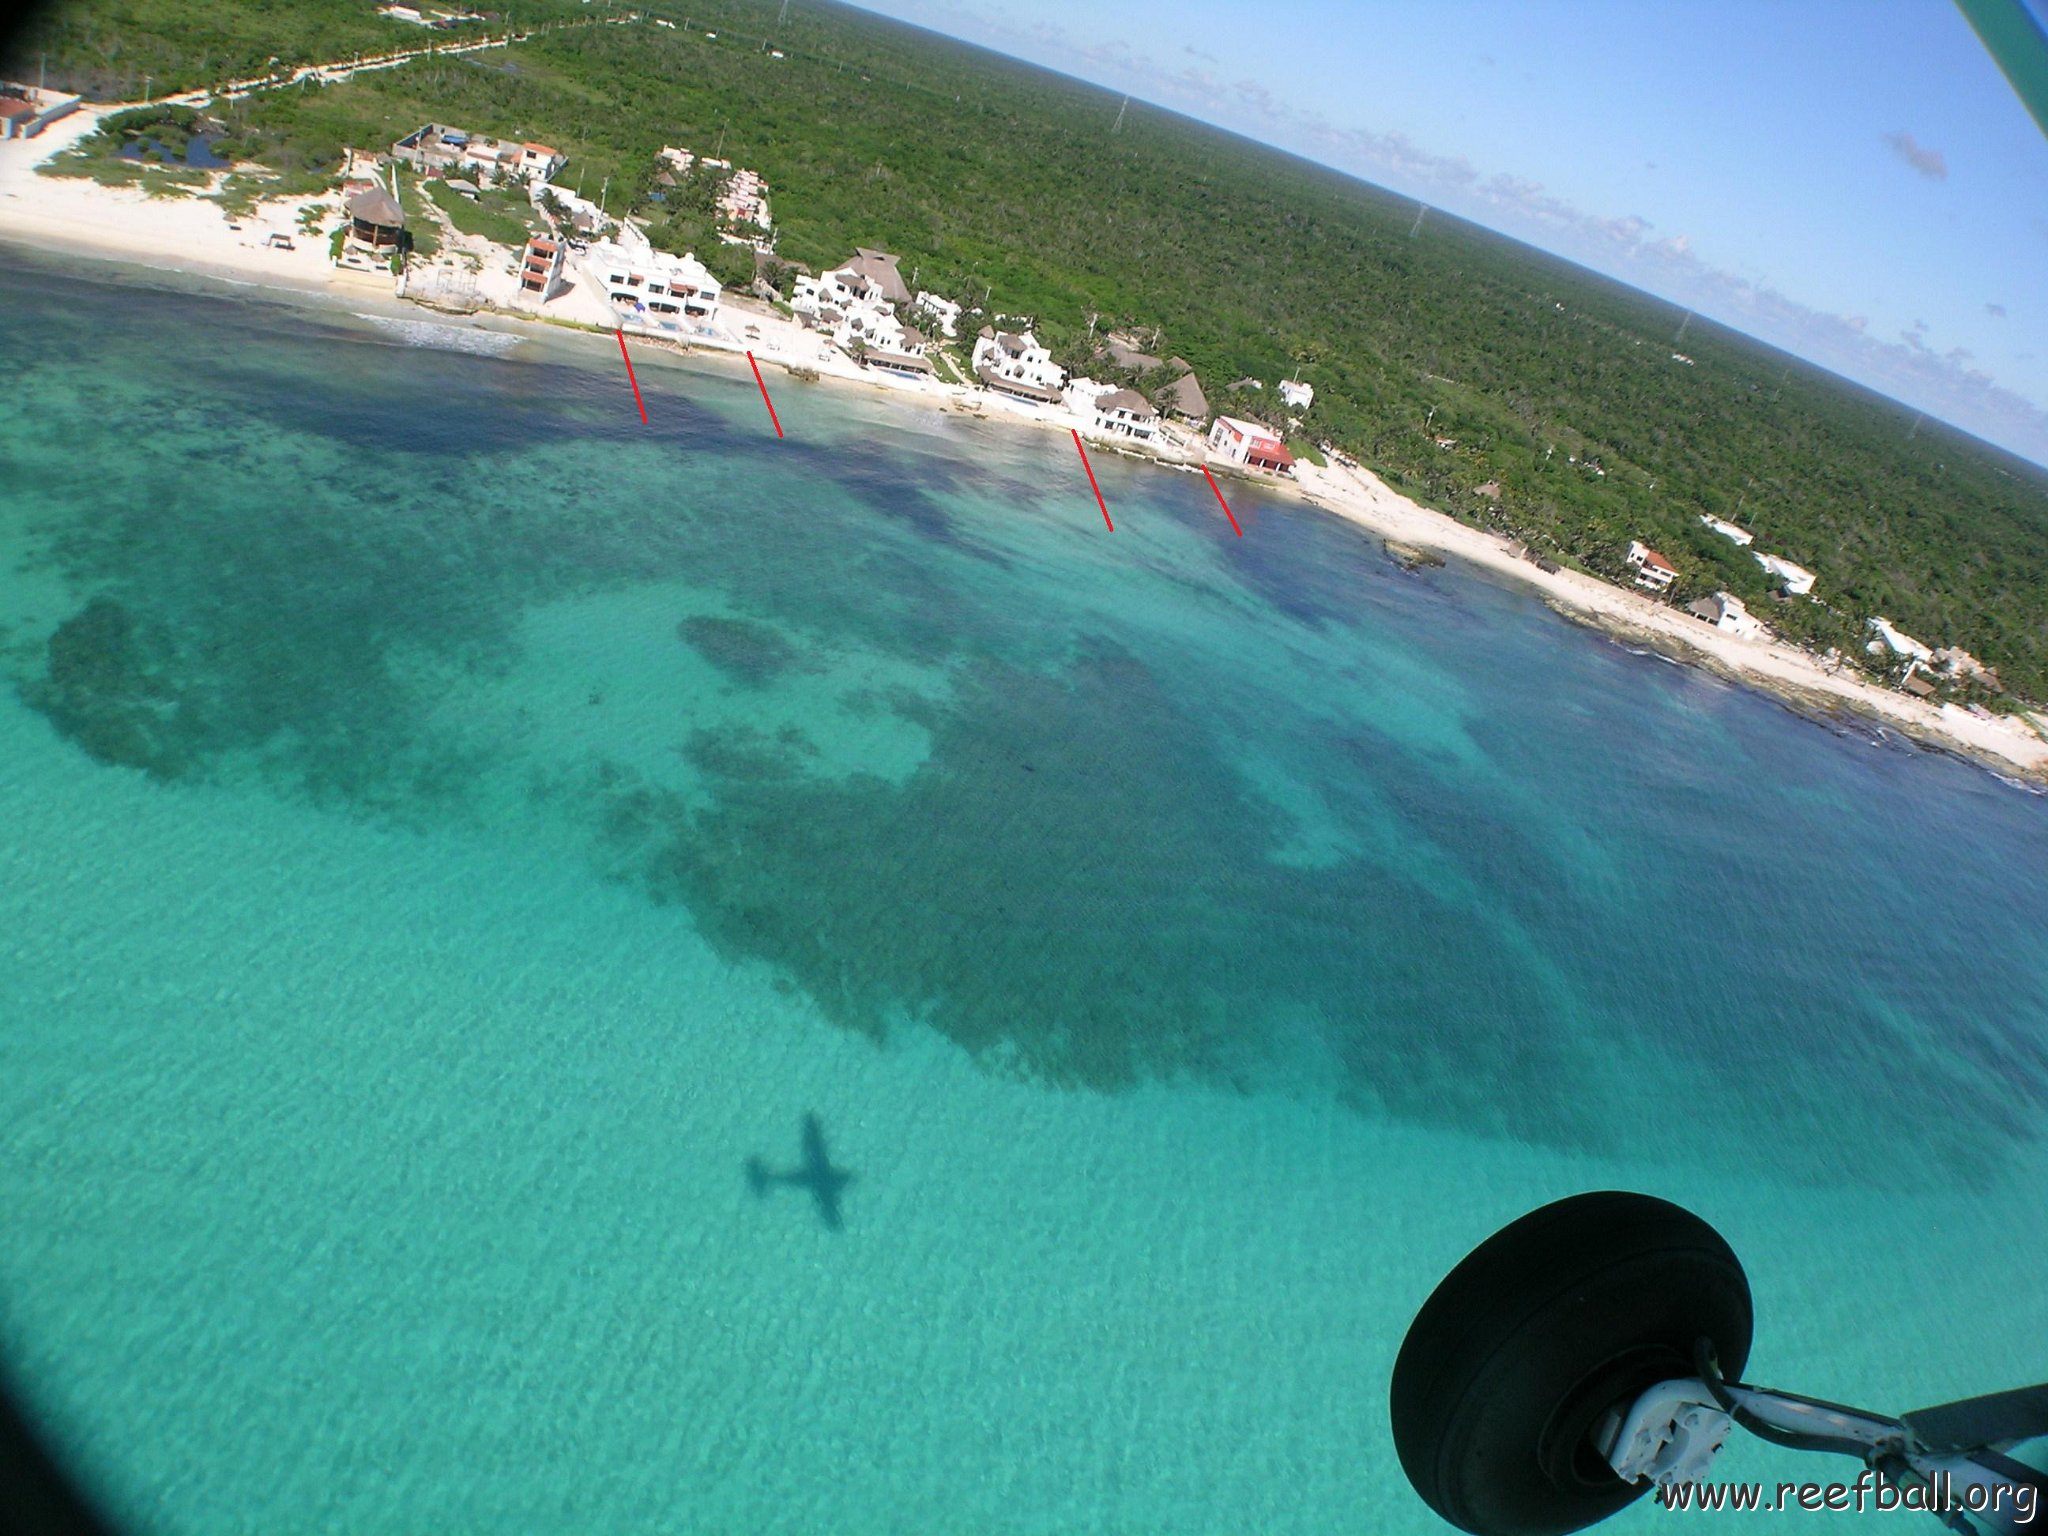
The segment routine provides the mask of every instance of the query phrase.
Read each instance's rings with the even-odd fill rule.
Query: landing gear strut
[[[1397,1454],[1414,1490],[1444,1519],[1475,1536],[1562,1536],[1608,1517],[1654,1488],[1700,1483],[1736,1426],[1782,1445],[1854,1455],[1910,1506],[1936,1508],[1954,1528],[2022,1536],[2042,1507],[2044,1475],[2002,1454],[2017,1442],[2048,1433],[2048,1384],[1918,1411],[1896,1419],[1739,1383],[1753,1337],[1751,1296],[1742,1267],[1725,1240],[1699,1216],[1640,1193],[1598,1192],[1571,1197],[1527,1214],[1486,1240],[1450,1272],[1415,1317],[1394,1367],[1389,1402]]]

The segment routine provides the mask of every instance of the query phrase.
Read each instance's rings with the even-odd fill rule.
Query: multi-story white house
[[[1626,561],[1635,571],[1635,584],[1648,590],[1661,592],[1669,588],[1678,575],[1677,571],[1663,555],[1638,541],[1630,543]]]
[[[900,311],[909,307],[911,297],[898,269],[898,258],[888,253],[860,248],[852,260],[817,277],[799,276],[792,291],[791,308],[806,324],[830,332],[835,344],[868,365],[904,374],[927,374],[933,370],[923,356],[927,342],[922,333],[904,320]]]
[[[894,306],[885,302],[877,304],[858,303],[842,313],[832,329],[834,344],[865,365],[904,375],[929,375],[935,370],[924,356],[926,337],[914,327],[903,323],[894,313]]]
[[[1295,379],[1281,380],[1277,387],[1283,402],[1290,408],[1296,410],[1307,410],[1312,404],[1314,396],[1314,388],[1311,384]]]
[[[1294,459],[1282,441],[1261,424],[1220,415],[1211,428],[1207,441],[1210,450],[1230,462],[1283,474],[1292,473]]]
[[[912,328],[904,325],[893,312],[893,306],[857,304],[842,312],[830,329],[834,343],[844,351],[875,350],[902,353],[922,353],[923,337]]]
[[[1131,389],[1124,388],[1098,398],[1095,403],[1096,423],[1098,430],[1111,435],[1121,435],[1148,442],[1156,436],[1159,424],[1158,413],[1143,396]]]
[[[1150,441],[1156,436],[1159,424],[1158,414],[1142,395],[1128,388],[1114,389],[1090,380],[1077,380],[1067,387],[1064,396],[1069,409],[1088,423],[1091,430],[1100,435]]]
[[[651,331],[694,329],[688,322],[705,322],[716,315],[722,287],[693,255],[677,257],[650,249],[632,248],[613,241],[593,243],[584,257],[584,268],[604,290],[621,326]]]
[[[975,372],[985,386],[1013,397],[1041,403],[1059,403],[1066,380],[1066,371],[1053,362],[1050,354],[1029,331],[1020,334],[996,331],[993,327],[983,327],[970,359]]]

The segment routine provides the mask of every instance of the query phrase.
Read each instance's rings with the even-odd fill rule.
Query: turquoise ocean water
[[[1200,479],[1096,456],[1118,531],[1105,533],[1067,439],[784,380],[778,442],[745,368],[643,361],[644,428],[614,357],[579,338],[522,340],[122,279],[0,273],[0,1272],[0,1355],[118,1515],[160,1531],[1425,1532],[1442,1529],[1401,1480],[1384,1420],[1386,1380],[1403,1328],[1445,1267],[1523,1209],[1586,1187],[1637,1187],[1699,1209],[1745,1256],[1758,1302],[1752,1378],[1892,1411],[2048,1376],[2048,802],[1956,761],[1826,726],[1561,623],[1531,597],[1456,568],[1409,574],[1336,519],[1239,489],[1235,539]],[[836,1230],[786,1184],[807,1114],[851,1180]],[[1770,1478],[1802,1460],[1749,1441],[1723,1459],[1728,1475]],[[1638,1505],[1613,1530],[1681,1518]]]

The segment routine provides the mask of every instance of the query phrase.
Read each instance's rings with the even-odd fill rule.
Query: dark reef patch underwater
[[[1203,486],[1105,465],[1120,532],[1092,530],[1053,439],[946,426],[891,447],[889,404],[799,394],[794,453],[765,444],[737,380],[656,370],[647,433],[622,429],[610,377],[545,355],[490,359],[398,345],[335,323],[188,295],[140,311],[120,370],[83,345],[88,304],[49,284],[10,287],[7,329],[43,334],[1,419],[10,467],[8,546],[63,610],[12,616],[14,686],[88,761],[176,782],[238,783],[395,823],[547,838],[687,917],[727,960],[775,966],[834,1023],[878,1038],[912,1020],[944,1033],[992,1070],[1094,1091],[1183,1078],[1341,1097],[1360,1111],[1566,1148],[1706,1157],[1826,1181],[1894,1183],[1929,1162],[1976,1183],[2048,1125],[2048,817],[1969,769],[1847,745],[1709,681],[1621,655],[1514,596],[1457,574],[1402,580],[1354,530],[1256,502],[1246,539],[1221,538]]]
[[[756,688],[773,682],[799,662],[799,648],[776,629],[758,623],[709,615],[699,615],[683,620],[678,627],[679,637],[695,648],[733,680]]]

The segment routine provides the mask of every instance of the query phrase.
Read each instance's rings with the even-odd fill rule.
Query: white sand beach
[[[1556,610],[1626,641],[1634,641],[1738,682],[1760,687],[1809,712],[1859,714],[1915,738],[1992,764],[2003,771],[2048,783],[2048,741],[2021,721],[2004,717],[1984,718],[1948,704],[1934,705],[1829,666],[1802,649],[1773,639],[1747,640],[1714,628],[1675,606],[1570,569],[1546,572],[1515,553],[1507,540],[1464,525],[1396,493],[1368,471],[1297,465],[1302,492],[1315,503],[1391,539],[1450,555],[1537,588]]]
[[[1973,758],[2003,773],[2048,785],[2048,737],[2019,719],[1981,716],[1882,687],[1777,640],[1746,640],[1715,629],[1672,605],[1581,573],[1538,569],[1497,536],[1479,531],[1397,493],[1367,470],[1297,464],[1296,480],[1246,472],[1207,455],[1200,438],[1183,427],[1167,426],[1155,446],[1096,439],[1087,423],[1058,407],[1034,406],[959,384],[894,376],[860,366],[819,335],[756,300],[727,298],[711,331],[682,342],[640,336],[633,344],[668,351],[751,352],[758,362],[812,377],[909,394],[928,407],[1038,425],[1064,434],[1077,429],[1095,446],[1183,467],[1202,464],[1256,481],[1270,491],[1295,495],[1390,540],[1451,556],[1537,589],[1562,615],[1774,694],[1807,713],[1857,715],[1929,744]],[[313,293],[337,286],[325,236],[300,233],[299,213],[315,203],[339,210],[336,194],[266,201],[250,217],[232,221],[217,202],[197,196],[152,197],[144,191],[36,174],[37,165],[93,131],[109,108],[85,108],[33,139],[0,142],[0,240],[51,255],[106,259]],[[613,319],[603,296],[578,283],[543,309],[517,298],[516,253],[443,227],[441,255],[433,267],[408,277],[408,292],[418,301],[446,291],[434,275],[468,272],[467,285],[490,316],[610,332]],[[363,277],[344,275],[349,304],[364,302]],[[294,249],[282,249],[268,239],[274,233],[292,236]]]
[[[110,108],[86,107],[60,120],[35,139],[0,141],[0,239],[51,253],[90,256],[279,286],[325,288],[331,271],[325,237],[305,236],[298,228],[300,210],[320,202],[338,210],[337,195],[281,199],[263,204],[248,220],[231,220],[216,201],[192,196],[154,197],[141,188],[109,188],[88,180],[39,175],[35,167],[92,133]],[[286,250],[265,243],[272,231],[291,236],[295,248]]]

